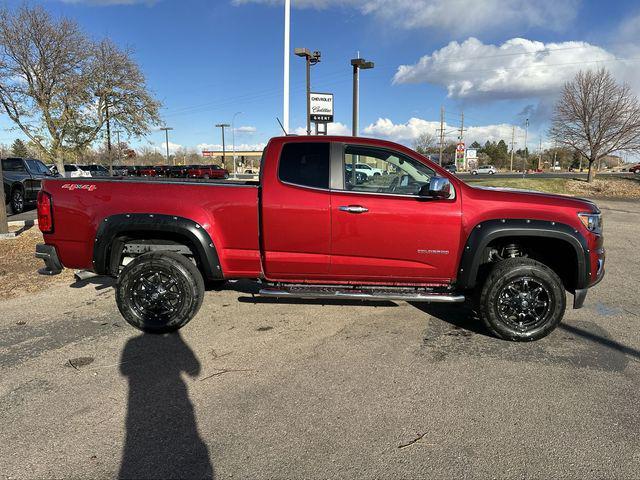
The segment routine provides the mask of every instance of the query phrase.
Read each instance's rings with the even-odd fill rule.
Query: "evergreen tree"
[[[13,156],[18,157],[25,158],[29,156],[27,148],[25,144],[22,140],[18,139],[16,139],[12,145],[12,150],[11,148],[12,154]]]

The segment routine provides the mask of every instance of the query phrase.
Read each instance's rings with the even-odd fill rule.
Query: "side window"
[[[422,186],[429,183],[435,172],[417,160],[394,151],[367,147],[353,146],[346,146],[344,158],[345,189],[353,191],[405,195],[417,195]]]
[[[2,167],[3,171],[20,172],[26,172],[26,169],[22,160],[20,159],[13,159],[2,159]]]
[[[329,185],[329,160],[330,156],[329,143],[312,142],[304,143],[287,143],[283,147],[280,159],[278,174],[281,181],[298,185],[317,188],[328,189]]]

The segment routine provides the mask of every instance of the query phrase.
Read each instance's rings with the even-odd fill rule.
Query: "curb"
[[[38,221],[37,219],[35,220],[11,221],[8,222],[8,226],[11,227],[18,227],[20,228],[28,226],[36,226],[38,225]]]

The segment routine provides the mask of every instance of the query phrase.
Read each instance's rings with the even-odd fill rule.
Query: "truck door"
[[[450,199],[425,199],[417,194],[436,172],[418,159],[390,149],[356,145],[344,145],[339,160],[333,159],[332,167],[341,169],[344,180],[331,192],[332,238],[332,252],[330,272],[336,280],[369,282],[446,283],[456,276],[457,256],[460,245],[461,211],[459,198],[454,194]],[[382,174],[358,180],[345,164],[367,163],[374,168],[382,170]]]
[[[268,147],[269,155],[261,171],[263,185],[261,203],[261,210],[263,263],[266,277],[270,280],[310,280],[327,278],[330,260],[331,222],[329,182],[330,143],[325,141],[301,141],[293,139],[286,143],[276,143]]]

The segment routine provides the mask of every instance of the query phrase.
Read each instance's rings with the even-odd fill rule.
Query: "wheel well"
[[[496,239],[490,242],[483,253],[483,261],[478,272],[478,281],[482,283],[495,262],[511,256],[524,256],[540,262],[552,269],[559,277],[567,290],[574,291],[578,281],[578,260],[574,247],[568,242],[562,239],[543,237],[510,236]]]
[[[204,277],[205,276],[204,259],[200,258],[198,250],[188,237],[177,233],[169,232],[128,231],[120,234],[114,239],[107,254],[109,261],[108,267],[111,274],[117,275],[122,267],[132,259],[140,255],[153,251],[169,251],[181,254],[192,260],[196,265]]]

